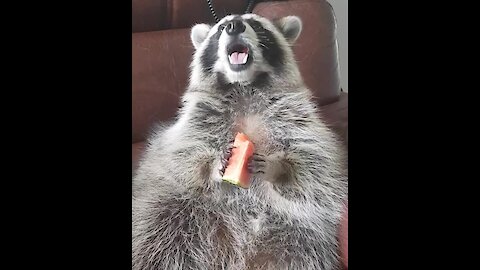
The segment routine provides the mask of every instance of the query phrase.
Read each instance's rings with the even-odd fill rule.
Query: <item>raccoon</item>
[[[348,177],[346,165],[346,152],[333,134],[323,122],[312,98],[312,93],[304,84],[291,48],[302,30],[302,20],[294,15],[271,21],[255,14],[228,15],[214,25],[198,24],[191,29],[191,39],[195,49],[188,88],[182,98],[182,106],[174,123],[158,128],[149,140],[147,149],[133,178],[132,189],[132,269],[340,269],[337,232],[347,194]],[[248,165],[251,175],[251,187],[244,189],[222,181],[226,163],[231,153],[233,139],[237,132],[244,132],[254,144],[255,152]]]

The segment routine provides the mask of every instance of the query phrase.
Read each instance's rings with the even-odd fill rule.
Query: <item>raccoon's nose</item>
[[[237,35],[244,32],[246,28],[242,21],[240,20],[233,20],[229,22],[226,27],[226,31],[228,35]]]

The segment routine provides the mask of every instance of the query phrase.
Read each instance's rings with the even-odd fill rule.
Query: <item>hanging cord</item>
[[[247,6],[245,13],[252,13],[253,8],[254,0],[250,0]]]
[[[219,22],[219,19],[213,7],[211,0],[207,0],[207,3],[210,10],[216,22]],[[247,7],[244,13],[251,13],[253,8],[254,0],[249,0]]]
[[[219,18],[218,18],[211,2],[211,0],[207,0],[208,5],[211,12],[216,22],[219,22]]]

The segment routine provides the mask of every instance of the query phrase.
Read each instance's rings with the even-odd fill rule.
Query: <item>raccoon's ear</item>
[[[275,21],[275,24],[279,30],[280,30],[287,40],[292,46],[295,41],[296,41],[300,34],[302,30],[302,22],[300,18],[296,16],[287,16],[282,18]]]
[[[206,24],[196,24],[196,25],[192,27],[190,36],[195,49],[199,49],[198,48],[200,45],[206,38],[207,37],[210,30],[211,26]]]

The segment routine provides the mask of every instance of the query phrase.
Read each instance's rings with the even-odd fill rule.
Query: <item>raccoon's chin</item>
[[[245,68],[245,69],[238,71],[229,70],[224,74],[226,78],[229,83],[243,83],[247,84],[252,82],[255,78],[255,71],[251,68]]]

